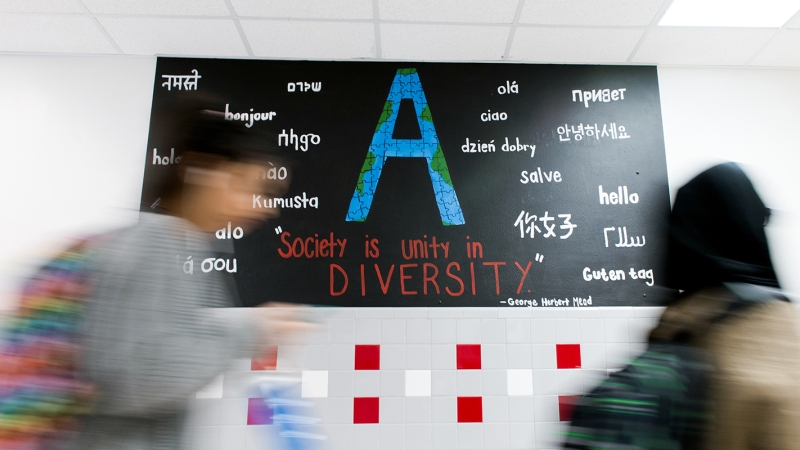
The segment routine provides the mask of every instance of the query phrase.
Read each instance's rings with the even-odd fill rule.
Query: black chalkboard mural
[[[284,199],[253,198],[253,208],[281,207],[282,216],[251,235],[242,237],[234,224],[216,236],[233,243],[238,290],[245,306],[272,300],[344,306],[497,306],[508,307],[644,305],[665,300],[663,263],[669,208],[669,195],[656,67],[454,63],[376,62],[324,62],[158,58],[142,202],[145,211],[156,199],[151,181],[181,154],[165,125],[181,95],[214,94],[228,118],[271,139],[296,160],[291,188]],[[286,176],[277,167],[269,176]]]

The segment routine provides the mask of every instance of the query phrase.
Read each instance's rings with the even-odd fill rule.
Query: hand
[[[261,327],[263,345],[279,345],[291,343],[300,340],[309,333],[319,330],[320,326],[313,321],[315,311],[311,307],[287,303],[272,302],[252,309]]]

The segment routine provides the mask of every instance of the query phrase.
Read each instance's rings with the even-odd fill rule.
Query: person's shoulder
[[[137,223],[127,227],[121,228],[93,237],[96,253],[101,264],[112,266],[125,266],[124,261],[129,262],[166,253],[181,252],[187,249],[203,247],[202,234],[191,226],[188,222],[180,218],[166,215],[142,212]]]

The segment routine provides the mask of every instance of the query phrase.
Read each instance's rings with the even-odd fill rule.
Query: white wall
[[[645,346],[647,332],[660,312],[653,308],[358,308],[325,311],[328,328],[305,344],[279,347],[277,369],[323,371],[328,380],[324,398],[313,398],[333,449],[419,448],[442,447],[554,448],[565,423],[559,419],[558,396],[585,392],[610,369],[617,369]],[[0,203],[3,209],[0,230],[0,311],[12,307],[13,289],[30,268],[35,256],[45,257],[63,237],[95,232],[136,221],[146,144],[156,58],[19,56],[0,55]],[[768,205],[776,211],[769,231],[778,272],[788,290],[800,294],[800,270],[794,256],[800,253],[800,177],[793,174],[800,167],[795,132],[800,120],[800,70],[708,69],[659,69],[669,178],[672,191],[715,162],[731,160],[743,163]],[[264,448],[268,441],[264,427],[247,425],[248,396],[246,387],[265,373],[251,370],[250,361],[242,361],[193,403],[192,436],[195,450],[221,450],[231,448]],[[430,369],[431,380],[446,380],[455,385],[427,397],[403,398],[403,370]],[[455,344],[481,344],[485,368],[462,379],[455,366]],[[455,395],[474,395],[482,395],[485,424],[455,423]],[[351,424],[354,396],[381,396],[381,424]],[[352,365],[355,344],[381,344],[381,371],[355,374]],[[529,373],[534,392],[523,396],[504,391],[506,368]],[[556,369],[556,347],[563,344],[580,344],[581,369]],[[362,383],[363,375],[380,380],[380,390],[369,391],[375,383]],[[409,419],[412,411],[423,412]]]
[[[9,307],[16,280],[27,272],[32,255],[46,254],[60,237],[92,232],[136,220],[147,135],[155,64],[155,57],[77,57],[1,55],[0,60],[0,166],[2,219],[0,230],[0,310]],[[779,275],[788,291],[800,294],[800,266],[795,255],[800,254],[800,199],[800,177],[794,173],[800,168],[800,146],[795,134],[800,122],[800,70],[720,69],[686,69],[668,68],[659,70],[670,186],[673,191],[702,169],[718,161],[731,160],[744,163],[768,205],[776,211],[769,232]]]
[[[126,223],[135,223],[140,194],[156,58],[114,57],[4,56],[0,59],[0,179],[2,183],[0,198],[0,310],[9,307],[16,281],[27,273],[35,256],[46,256],[63,237],[85,235]]]
[[[800,297],[800,183],[800,141],[795,133],[800,125],[800,70],[659,68],[659,76],[669,180],[673,198],[679,187],[705,168],[727,160],[738,162],[752,179],[767,206],[774,210],[768,230],[774,264],[784,289],[796,300]]]

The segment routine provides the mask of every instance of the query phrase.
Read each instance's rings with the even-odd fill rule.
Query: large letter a
[[[351,200],[346,221],[365,221],[368,215],[376,188],[384,165],[388,157],[420,157],[426,160],[442,222],[445,225],[463,225],[465,221],[452,183],[447,165],[435,130],[427,103],[416,69],[398,69],[377,126],[354,193]],[[421,139],[392,139],[401,99],[412,99],[421,133]]]

